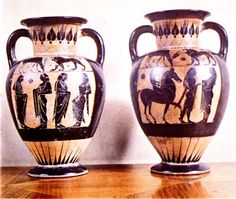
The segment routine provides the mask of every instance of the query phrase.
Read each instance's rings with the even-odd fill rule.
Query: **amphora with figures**
[[[228,48],[228,41],[226,32],[222,26],[214,22],[202,22],[209,14],[209,12],[200,10],[167,10],[148,14],[145,17],[151,21],[152,26],[148,25],[141,26],[135,29],[131,35],[129,47],[133,66],[130,83],[133,106],[140,125],[162,159],[162,162],[152,167],[151,171],[155,173],[174,174],[196,174],[208,172],[209,170],[208,166],[198,162],[221,122],[227,103],[229,82],[228,79],[228,74],[225,62]],[[201,32],[208,29],[212,29],[218,33],[220,40],[220,52],[216,53],[200,48],[199,39]],[[158,50],[141,56],[137,54],[137,43],[140,36],[146,33],[155,34]]]
[[[53,17],[45,17],[24,19],[20,22],[29,29],[19,29],[13,32],[10,36],[7,45],[7,52],[10,69],[6,85],[8,100],[15,125],[21,137],[39,165],[29,171],[29,175],[33,177],[64,177],[81,175],[87,173],[87,169],[78,163],[79,158],[88,145],[96,130],[101,114],[104,102],[104,97],[105,87],[103,77],[102,66],[104,61],[105,51],[102,38],[95,30],[81,27],[88,20],[78,17],[70,17],[57,16]],[[78,45],[79,39],[86,36],[94,40],[97,48],[97,56],[95,61],[82,57],[78,52]],[[19,38],[25,37],[31,40],[33,44],[34,56],[21,60],[16,59],[15,45]]]

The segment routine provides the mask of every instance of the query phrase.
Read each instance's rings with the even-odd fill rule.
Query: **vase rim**
[[[210,15],[210,12],[203,10],[185,9],[175,9],[173,10],[166,10],[154,12],[145,15],[146,19],[147,18],[152,22],[154,21],[166,19],[171,19],[188,18],[194,18],[204,20],[205,18],[206,17]]]
[[[28,18],[21,20],[21,24],[28,27],[32,26],[41,25],[45,25],[62,24],[83,24],[87,23],[87,19],[81,17],[67,16],[47,16],[45,17],[38,17]]]

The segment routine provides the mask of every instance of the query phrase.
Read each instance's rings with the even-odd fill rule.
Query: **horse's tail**
[[[137,92],[137,96],[142,95],[140,94],[142,91],[143,90],[138,90]],[[142,96],[140,96],[140,97],[141,97]]]
[[[137,93],[137,97],[140,98],[143,103],[144,103],[141,95],[142,94],[142,90],[138,90]]]
[[[145,107],[147,106],[150,99],[150,95],[149,94],[151,93],[147,92],[151,89],[140,89],[142,90],[138,90],[137,93],[137,97],[140,98],[141,101]]]

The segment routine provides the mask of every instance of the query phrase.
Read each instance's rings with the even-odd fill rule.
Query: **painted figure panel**
[[[15,71],[12,78],[12,95],[16,118],[20,129],[25,128],[38,128],[42,129],[67,128],[76,128],[89,126],[94,105],[95,92],[96,92],[95,78],[91,65],[84,59],[79,57],[78,59],[53,57],[40,58],[36,58],[28,59],[21,62]]]
[[[137,86],[138,100],[141,118],[143,123],[150,123],[154,124],[163,123],[168,123],[172,124],[181,123],[213,122],[220,96],[221,86],[220,71],[216,61],[212,55],[208,53],[203,54],[194,52],[198,55],[192,55],[193,51],[184,50],[175,52],[171,54],[171,61],[165,62],[166,61],[159,62],[163,55],[146,56],[143,60],[139,69],[138,74]],[[175,63],[174,67],[165,63]]]

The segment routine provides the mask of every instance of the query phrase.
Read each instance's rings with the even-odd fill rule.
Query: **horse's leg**
[[[198,62],[193,65],[196,66],[200,65],[200,62],[197,56],[196,58],[194,59]]]
[[[156,121],[154,117],[151,112],[151,109],[152,101],[149,106],[149,113],[153,120],[154,120],[154,124],[156,124]]]
[[[40,70],[39,69],[39,65],[41,69],[42,69],[40,64],[38,63],[36,63],[36,70],[39,72],[45,72]]]
[[[187,111],[187,115],[188,123],[193,123],[190,119],[191,111],[193,110],[189,109]]]
[[[172,67],[173,65],[172,60],[170,56],[166,57],[168,56],[163,55],[159,58],[158,63],[162,57],[162,59],[165,66],[168,66],[165,64],[165,60],[166,58],[171,65]]]
[[[165,123],[169,124],[168,123],[165,118],[165,116],[168,110],[170,104],[166,104],[164,111],[163,118],[163,119],[165,122]]]
[[[77,69],[77,63],[75,62],[71,62],[74,64],[74,68],[69,71],[72,71]]]
[[[213,55],[212,57],[209,53],[209,55],[206,55],[206,56],[208,60],[208,64],[212,63],[211,62],[210,58],[211,59],[212,59],[214,63],[212,65],[216,66],[214,65],[216,65],[216,61],[213,57]]]
[[[147,107],[151,105],[147,104],[147,106],[145,103],[144,115],[145,113],[146,118],[148,121],[148,122],[152,123],[149,119],[147,113]]]
[[[162,56],[161,54],[158,60],[157,61],[157,65],[162,58],[164,64],[165,60],[163,54]]]
[[[39,71],[37,67],[37,63],[34,63],[30,69],[30,71],[34,72],[36,72],[32,70],[35,69],[39,72],[42,72],[40,71]],[[27,63],[26,62],[26,64],[27,64]],[[28,68],[28,67],[27,66],[27,68]]]
[[[149,64],[151,57],[148,57],[146,60],[145,65],[147,69],[150,65]]]
[[[172,106],[173,104],[174,106],[179,108],[181,112],[181,107],[179,103],[173,102],[171,102]]]
[[[45,72],[44,69],[44,65],[41,63],[39,64],[43,72]]]
[[[56,71],[59,66],[60,65],[56,63],[54,69],[51,69],[50,72]]]
[[[187,107],[186,102],[185,102],[183,110],[181,111],[179,119],[181,123],[185,123],[183,119],[185,114],[187,110]]]
[[[215,63],[211,64],[215,66],[217,64],[215,59],[212,55],[211,57],[214,62]]]
[[[171,57],[172,56],[168,55],[166,57],[169,62],[171,65],[172,66],[173,66],[173,62]]]
[[[65,64],[61,63],[58,65],[62,68],[60,69],[58,70],[60,71],[64,71],[64,65]]]

